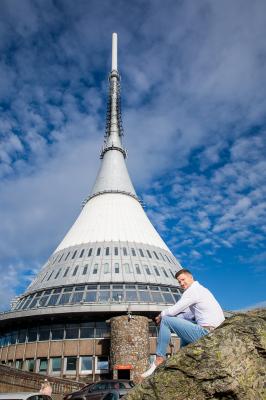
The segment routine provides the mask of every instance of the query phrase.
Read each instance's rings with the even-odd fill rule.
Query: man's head
[[[180,269],[175,275],[175,277],[178,281],[182,289],[187,290],[185,289],[189,288],[194,281],[194,279],[190,271],[186,269]]]

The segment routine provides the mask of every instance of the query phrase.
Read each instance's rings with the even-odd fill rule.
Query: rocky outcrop
[[[266,400],[265,386],[266,357],[266,309],[241,314],[237,314],[227,320],[217,329],[197,342],[185,347],[156,369],[155,373],[133,389],[124,399],[129,400],[197,400],[214,399],[227,400]]]

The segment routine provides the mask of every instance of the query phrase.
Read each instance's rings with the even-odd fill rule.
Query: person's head
[[[186,290],[187,288],[191,286],[191,285],[194,281],[194,279],[190,271],[186,269],[180,269],[175,275],[175,277],[178,281],[182,289]]]

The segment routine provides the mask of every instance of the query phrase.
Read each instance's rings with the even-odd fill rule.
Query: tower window
[[[141,301],[146,302],[150,302],[151,300],[150,293],[147,291],[139,291],[140,302]]]
[[[60,301],[59,299],[58,305],[63,305],[69,303],[70,298],[71,294],[72,293],[63,293],[61,296]]]
[[[88,253],[88,257],[90,257],[92,254],[92,248],[90,248]]]
[[[160,253],[162,260],[165,261],[165,259],[162,253]]]
[[[127,274],[132,273],[132,269],[130,264],[128,263],[126,263],[122,266],[124,266],[125,271]]]
[[[164,256],[167,258],[168,262],[171,262],[168,256],[166,255]]]
[[[165,276],[168,277],[168,275],[165,269],[162,267],[162,270]]]
[[[78,357],[67,357],[66,364],[66,371],[72,372],[76,372],[77,358]]]
[[[104,370],[108,371],[109,369],[108,357],[99,357],[98,355],[97,360],[97,367],[96,365],[97,371],[106,371]]]
[[[96,302],[96,298],[97,292],[95,291],[88,291],[85,296],[85,297],[84,301],[87,302]]]
[[[109,267],[109,263],[105,263],[104,266],[104,274],[111,272],[110,271]]]
[[[144,265],[145,270],[147,274],[147,275],[151,275],[150,269],[149,269],[148,265]]]
[[[48,273],[48,270],[43,277],[41,281],[42,283],[46,277]]]
[[[149,250],[146,250],[149,257],[150,258],[152,258],[151,254]]]
[[[153,252],[157,260],[159,260],[159,258],[156,252],[154,250]]]
[[[67,260],[70,254],[70,252],[68,252],[65,258],[65,262]]]
[[[92,367],[93,357],[91,356],[81,356],[80,359],[80,370],[81,372],[88,371],[92,371]]]
[[[77,250],[75,250],[72,256],[72,259],[74,259],[77,253]]]
[[[79,266],[77,265],[74,270],[72,276],[75,276],[77,273]]]
[[[66,292],[72,292],[73,288],[73,286],[66,286],[63,291]]]
[[[68,273],[69,269],[69,267],[67,267],[64,273],[63,277],[66,277]]]
[[[78,303],[82,301],[83,297],[83,291],[79,291],[81,292],[75,292],[73,295],[72,299],[72,303]]]
[[[126,247],[123,247],[123,255],[126,256],[127,256],[127,251]]]
[[[85,275],[86,275],[88,268],[88,264],[87,264],[83,267],[83,270],[82,274]]]
[[[117,257],[118,253],[118,247],[115,247],[114,250],[114,255],[116,255]]]
[[[63,257],[64,253],[63,252],[60,258],[59,257],[58,264],[60,262]]]
[[[115,263],[114,265],[114,269],[115,273],[119,273],[119,263]]]
[[[108,256],[110,254],[110,250],[109,247],[106,247],[105,255]]]
[[[54,294],[52,295],[51,295],[49,300],[47,304],[47,306],[54,306],[56,303],[59,297],[59,294]]]
[[[93,274],[97,274],[98,270],[98,264],[95,264],[93,268]]]
[[[140,252],[141,257],[144,257],[144,254],[142,249],[139,249],[139,254]]]
[[[141,274],[141,272],[139,264],[135,264],[136,273],[139,274]]]
[[[52,271],[49,276],[48,275],[47,281],[49,281],[54,271]]]
[[[162,296],[160,292],[152,292],[153,301],[157,303],[158,301],[159,303],[163,302],[163,300]]]
[[[175,278],[175,277],[171,269],[169,269],[169,271],[173,278]]]
[[[100,256],[101,250],[100,246],[97,250],[97,251],[96,255],[99,256]]]
[[[54,357],[52,358],[51,359],[51,368],[52,372],[60,372],[61,370],[61,365],[62,361],[61,357]]]
[[[154,265],[154,270],[156,275],[159,276],[160,276],[160,274],[157,267],[155,266]]]
[[[55,279],[57,279],[61,271],[61,270],[60,268],[54,278]]]
[[[136,252],[134,248],[131,248],[132,256],[136,256]]]
[[[82,249],[82,250],[79,257],[81,258],[83,256],[85,249]]]

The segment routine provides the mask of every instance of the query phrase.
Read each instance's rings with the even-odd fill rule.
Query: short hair
[[[182,269],[178,271],[177,271],[175,275],[176,280],[180,275],[184,273],[184,274],[188,274],[192,276],[193,276],[191,272],[187,269]]]

